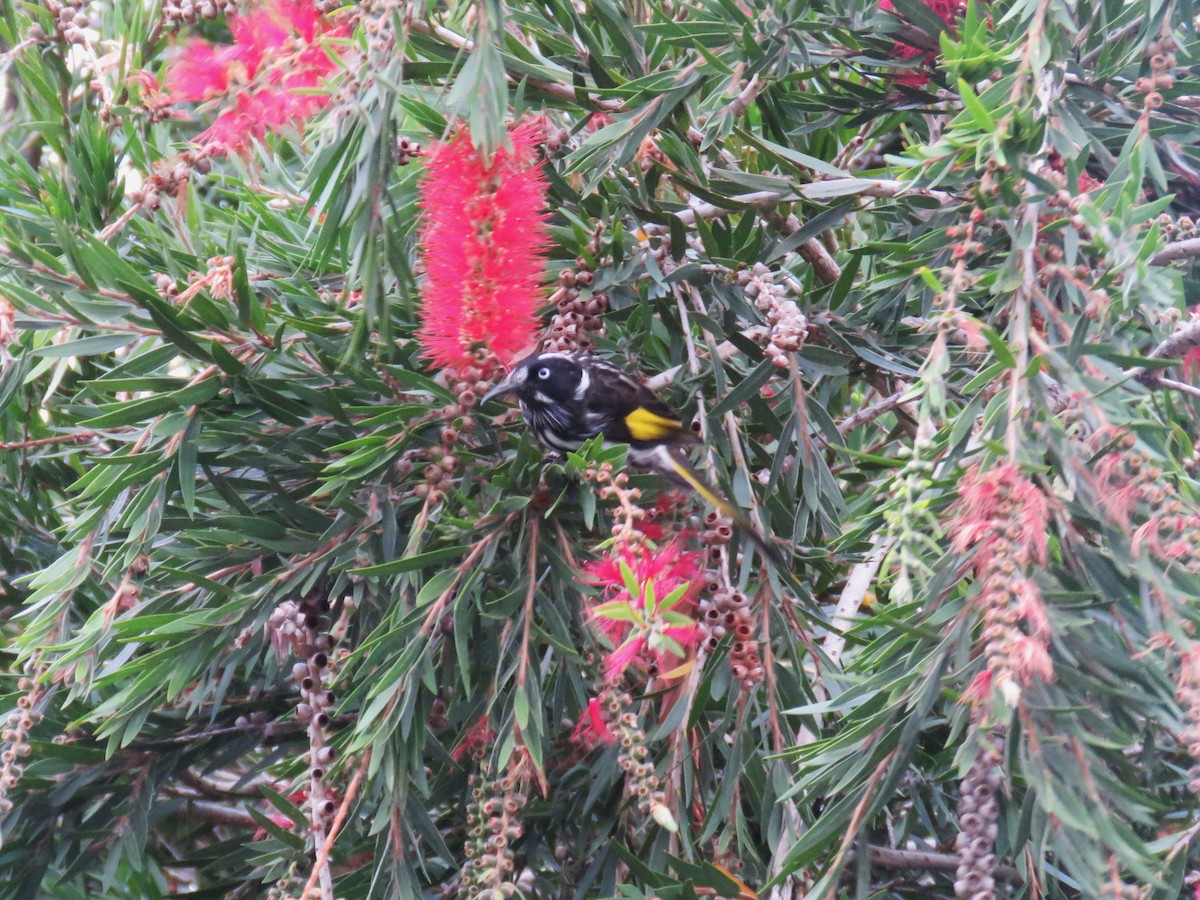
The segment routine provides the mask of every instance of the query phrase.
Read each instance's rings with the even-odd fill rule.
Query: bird
[[[505,377],[482,397],[481,404],[515,392],[524,418],[540,445],[558,456],[578,449],[587,441],[601,434],[605,445],[628,444],[628,459],[633,465],[659,473],[674,483],[690,489],[734,522],[774,563],[782,564],[781,554],[722,493],[701,475],[686,458],[686,449],[698,440],[680,417],[649,388],[606,359],[585,353],[545,352],[529,356],[517,363]]]

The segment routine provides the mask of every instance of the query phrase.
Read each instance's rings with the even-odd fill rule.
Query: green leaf
[[[368,577],[385,577],[422,569],[463,557],[466,551],[462,548],[444,548],[433,550],[370,566],[353,568],[349,570],[352,574]]]

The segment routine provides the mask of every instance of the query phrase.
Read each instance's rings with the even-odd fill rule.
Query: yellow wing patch
[[[661,416],[645,408],[639,406],[624,417],[624,421],[633,439],[637,441],[655,441],[671,437],[679,433],[682,429],[682,423],[678,420]]]

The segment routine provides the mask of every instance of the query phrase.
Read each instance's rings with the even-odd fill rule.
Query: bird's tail
[[[700,474],[686,459],[678,448],[660,444],[652,448],[638,450],[631,456],[635,463],[653,468],[674,481],[694,491],[723,515],[732,519],[739,529],[776,565],[783,566],[784,562],[781,552],[763,536],[747,517]]]

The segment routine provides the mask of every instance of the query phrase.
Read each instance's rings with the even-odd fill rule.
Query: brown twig
[[[750,79],[745,86],[726,106],[719,115],[727,113],[735,118],[743,114],[767,85],[756,73]]]
[[[1149,264],[1155,266],[1163,266],[1175,261],[1200,257],[1200,238],[1191,238],[1170,243],[1162,250],[1150,257]]]
[[[98,288],[92,288],[83,281],[71,275],[59,272],[37,261],[28,262],[22,258],[10,248],[0,245],[0,256],[4,257],[13,261],[15,265],[85,292],[125,302],[134,303],[133,298],[129,295],[121,292]],[[100,327],[94,324],[89,323],[89,327]],[[76,319],[76,324],[81,324]]]
[[[942,853],[930,851],[907,850],[873,846],[868,847],[869,858],[872,865],[892,869],[906,869],[954,872],[960,862],[956,854]],[[993,871],[995,877],[1014,885],[1019,885],[1023,883],[1020,875],[1014,867],[1005,865],[997,865]],[[853,861],[854,855],[853,850],[847,857],[847,865]]]
[[[336,838],[348,814],[350,806],[357,793],[358,789],[367,770],[371,755],[369,747],[364,753],[360,764],[347,788],[341,804],[333,820],[330,824],[327,835],[317,854],[313,869],[303,889],[299,894],[300,900],[308,900],[322,869],[328,870],[328,864]]]
[[[260,826],[251,814],[240,808],[227,806],[214,801],[198,799],[185,799],[182,820],[195,819],[211,824],[224,825],[249,829],[256,829]]]
[[[1182,359],[1190,351],[1200,346],[1200,319],[1190,322],[1162,341],[1144,357],[1149,360],[1170,359]],[[1128,369],[1125,374],[1148,388],[1169,387],[1177,389],[1192,388],[1192,385],[1186,385],[1163,378],[1162,369],[1138,366]]]
[[[906,385],[883,399],[848,416],[837,426],[839,434],[844,436],[860,426],[868,423],[893,410],[902,405],[910,390],[910,386]]]
[[[891,35],[897,43],[902,43],[923,50],[936,53],[940,51],[940,44],[938,38],[930,35],[923,29],[907,21],[902,21],[899,26]]]
[[[1101,44],[1080,58],[1079,63],[1081,67],[1088,67],[1095,63],[1105,48],[1138,32],[1145,24],[1145,17],[1139,15],[1132,22],[1110,34],[1105,34]],[[1086,35],[1081,34],[1080,40]],[[1099,20],[1094,18],[1093,22]]]
[[[0,443],[0,451],[9,451],[34,448],[56,444],[87,441],[98,437],[97,433],[93,431],[81,431],[76,433],[23,441]]]
[[[446,604],[455,593],[462,579],[471,568],[487,546],[497,539],[501,529],[496,530],[477,541],[468,555],[458,567],[454,578],[445,590],[431,603],[419,633],[421,638],[427,637],[432,631],[435,624],[439,621]],[[504,519],[504,524],[508,524],[515,518],[515,514],[511,514]]]
[[[236,786],[244,780],[236,773],[231,773],[218,770],[204,775],[189,766],[180,772],[179,777],[181,781],[203,793],[215,796],[243,796],[261,798],[260,786],[264,781],[259,778],[250,779],[241,787]]]

